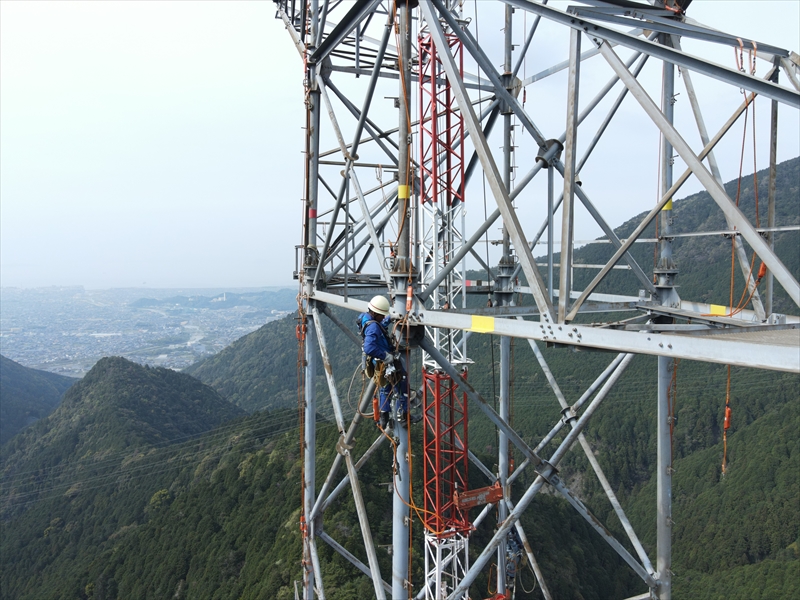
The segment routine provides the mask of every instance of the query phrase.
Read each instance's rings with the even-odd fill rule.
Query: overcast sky
[[[270,2],[22,2],[0,1],[0,282],[4,286],[83,285],[87,287],[235,287],[289,284],[294,266],[294,246],[299,242],[303,136],[302,65]],[[746,2],[742,1],[696,0],[689,11],[700,22],[800,51],[800,0]],[[788,143],[781,144],[781,160],[798,154],[797,118],[786,120]]]

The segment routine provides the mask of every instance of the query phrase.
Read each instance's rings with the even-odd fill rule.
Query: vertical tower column
[[[514,266],[508,230],[504,225],[502,235],[502,254],[498,268],[497,284],[495,290],[496,304],[500,306],[511,306],[513,296],[513,284],[511,276]],[[500,339],[500,369],[499,414],[505,422],[509,422],[510,410],[510,371],[511,367],[510,338],[503,335]],[[512,175],[512,111],[510,106],[504,105],[502,110],[503,118],[503,174],[504,184],[510,195]],[[504,38],[504,82],[506,89],[513,93],[512,86],[513,16],[513,8],[506,4],[505,9]],[[501,430],[498,436],[498,477],[506,499],[509,492],[507,488],[509,472],[509,439]],[[497,549],[497,575],[496,588],[498,594],[506,594],[506,541],[502,540]],[[498,506],[498,521],[502,523],[508,516],[507,504],[501,502]]]
[[[307,303],[306,310],[307,318],[304,351],[304,419],[303,442],[304,446],[303,517],[304,527],[303,531],[304,599],[310,600],[314,599],[315,579],[312,566],[314,535],[314,527],[309,518],[315,502],[316,438],[316,395],[315,390],[316,368],[316,329],[311,315],[311,306]],[[301,290],[306,296],[312,292],[314,272],[318,258],[316,250],[317,226],[319,152],[320,94],[316,80],[317,66],[314,61],[308,61],[306,75],[307,84],[306,181],[304,244],[304,275],[301,281]],[[316,47],[315,42],[317,38],[319,10],[318,0],[311,0],[306,55],[312,55]]]
[[[395,310],[401,314],[406,314],[406,289],[409,283],[409,277],[413,277],[410,250],[413,186],[410,158],[410,99],[411,77],[411,9],[409,0],[397,0],[398,30],[399,39],[398,54],[400,73],[399,83],[398,178],[398,238],[393,269]],[[408,598],[410,491],[409,462],[409,433],[404,422],[395,418],[395,434],[397,438],[394,479],[392,538],[392,599]]]
[[[574,218],[574,190],[576,177],[577,134],[580,70],[581,38],[582,32],[571,28],[570,36],[566,134],[564,150],[564,189],[562,205],[562,224],[559,281],[558,322],[565,322],[570,304],[570,292],[572,288],[572,265]]]
[[[413,185],[410,158],[410,98],[411,76],[411,10],[409,0],[397,0],[397,7],[399,40],[398,57],[400,74],[399,81],[398,107],[399,113],[398,146],[398,238],[393,270],[398,275],[408,275],[410,265],[411,199],[413,192]],[[403,313],[405,308],[403,301]]]
[[[312,551],[311,546],[314,537],[313,524],[309,519],[316,499],[315,494],[315,484],[316,424],[316,398],[315,389],[316,367],[316,331],[313,319],[308,315],[305,344],[305,374],[304,381],[305,399],[304,422],[304,500],[303,511],[306,528],[304,538],[304,598],[310,600],[314,598],[314,590],[315,584],[312,566]]]
[[[772,99],[771,106],[770,139],[770,163],[768,193],[768,218],[767,225],[769,229],[775,227],[775,203],[777,168],[777,141],[778,119],[778,102]],[[771,317],[773,310],[773,291],[774,279],[771,271],[767,271],[765,293],[766,297],[765,304],[765,311],[767,319]],[[768,231],[767,238],[770,248],[774,250],[774,231]],[[776,63],[775,73],[773,79],[774,83],[778,83],[779,71]]]
[[[660,600],[671,600],[672,472],[672,454],[670,400],[669,395],[675,360],[665,357],[658,357],[657,392],[657,550],[656,577],[658,581],[657,595]],[[680,302],[674,287],[677,271],[672,254],[672,200],[665,205],[660,216],[660,255],[656,271],[657,287],[662,305],[673,306]],[[674,119],[674,64],[664,62],[663,68],[662,97],[662,110],[670,124]],[[673,186],[673,146],[662,136],[661,161],[661,196]],[[668,36],[662,36],[661,42],[668,45]]]

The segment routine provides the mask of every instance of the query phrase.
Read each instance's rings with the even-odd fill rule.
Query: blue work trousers
[[[393,390],[397,393],[397,399],[396,408],[402,412],[408,412],[408,387],[407,372],[401,358],[394,361],[398,374],[401,378],[399,382],[393,386],[389,384],[379,389],[380,409],[383,412],[391,412],[391,398]]]

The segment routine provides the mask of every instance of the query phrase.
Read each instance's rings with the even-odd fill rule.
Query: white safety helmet
[[[379,295],[371,299],[368,305],[368,309],[373,312],[384,316],[388,315],[390,310],[390,306],[389,302],[386,297]]]

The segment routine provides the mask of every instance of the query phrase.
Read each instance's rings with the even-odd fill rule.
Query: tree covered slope
[[[0,594],[4,598],[268,598],[293,599],[295,582],[301,579],[300,509],[301,451],[297,428],[297,350],[294,318],[273,322],[188,370],[217,391],[183,374],[141,367],[120,359],[104,359],[85,379],[71,388],[54,414],[20,433],[0,453]],[[723,416],[727,367],[682,360],[676,374],[673,564],[675,598],[794,599],[800,590],[800,378],[796,375],[734,367],[731,373],[733,424],[728,436],[727,475],[721,476]],[[655,358],[638,355],[601,406],[586,431],[588,441],[652,560],[655,556]],[[590,600],[631,597],[647,589],[570,506],[546,487],[522,517],[525,528],[554,598]],[[512,423],[528,443],[534,446],[560,417],[560,409],[526,341],[512,342]],[[391,541],[391,446],[385,443],[358,473],[383,575],[389,577],[391,557],[383,550]],[[728,282],[711,280],[700,257],[729,261],[730,245],[720,235],[719,248],[676,241],[682,297],[727,304]],[[542,348],[568,401],[573,402],[614,357],[610,353]],[[579,447],[560,464],[560,476],[621,541],[626,537]],[[319,546],[328,599],[372,598],[372,583],[323,543]],[[498,337],[475,334],[469,341],[470,381],[491,403],[498,394]],[[325,513],[322,529],[366,563],[352,495],[346,488]],[[335,455],[336,429],[325,420],[330,406],[321,367],[317,383],[319,410],[316,481],[321,484]],[[361,350],[328,319],[322,319],[336,373],[354,373]],[[495,467],[498,437],[477,408],[470,406],[470,447],[491,469]],[[710,230],[726,227],[701,194],[675,203],[676,225],[695,219]],[[778,224],[788,224],[800,211],[800,159],[780,165],[779,192],[791,209]],[[338,381],[345,412],[351,414],[362,383],[357,374]],[[421,430],[415,429],[412,453],[415,501],[421,505]],[[359,457],[379,435],[369,421],[359,431],[352,453]],[[524,566],[515,598],[541,599],[530,572]],[[473,534],[472,556],[493,534],[494,515]],[[576,251],[577,259],[598,263],[609,245],[594,244]],[[472,598],[487,598],[491,592],[487,569],[472,588]],[[530,468],[519,476],[513,494],[516,499],[536,476]],[[635,249],[641,265],[651,267],[652,246]],[[743,179],[742,204],[746,213],[752,190],[752,177]],[[422,559],[415,550],[413,583],[421,583]],[[414,550],[422,548],[422,526],[413,520]],[[476,469],[470,470],[472,488],[489,484]],[[613,277],[624,277],[634,295],[638,284],[626,271],[615,271]],[[541,453],[548,458],[565,434],[564,430]],[[354,312],[336,313],[354,329]],[[786,263],[797,275],[800,265],[790,253]],[[781,237],[790,251],[795,231]],[[780,311],[796,312],[779,297]],[[622,236],[635,225],[630,221],[618,230]],[[767,176],[759,173],[759,189]]]
[[[0,446],[24,428],[47,415],[57,406],[66,390],[77,381],[76,379],[25,367],[12,360],[0,355]]]

